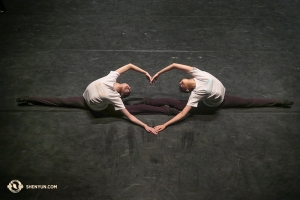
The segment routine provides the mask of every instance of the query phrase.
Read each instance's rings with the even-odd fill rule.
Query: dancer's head
[[[119,92],[121,96],[121,98],[124,98],[130,95],[131,89],[131,87],[126,83],[120,83],[121,87],[121,91]]]
[[[181,91],[187,93],[192,92],[190,91],[194,88],[190,88],[190,83],[191,79],[183,78],[185,79],[182,79],[179,83],[179,87]]]

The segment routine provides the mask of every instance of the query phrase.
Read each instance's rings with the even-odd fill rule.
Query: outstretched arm
[[[131,114],[129,112],[126,108],[124,109],[121,110],[121,111],[128,119],[136,124],[140,125],[140,126],[144,127],[147,132],[150,132],[156,135],[157,133],[157,132],[154,128],[150,127],[146,124],[141,121]]]
[[[174,117],[162,125],[159,125],[155,127],[155,129],[158,133],[159,132],[163,130],[168,126],[171,124],[172,124],[178,121],[187,115],[190,110],[191,110],[191,106],[186,105],[184,109]]]
[[[193,68],[193,67],[186,65],[179,64],[175,63],[174,63],[170,65],[161,70],[154,75],[151,80],[150,83],[154,83],[157,79],[159,75],[170,70],[175,68],[176,69],[182,70],[187,72],[192,70]]]
[[[120,74],[121,74],[129,70],[133,70],[139,72],[143,74],[145,74],[146,78],[150,81],[151,79],[151,75],[150,77],[149,73],[142,69],[130,63],[124,66],[119,68],[120,69],[114,70],[116,71]]]

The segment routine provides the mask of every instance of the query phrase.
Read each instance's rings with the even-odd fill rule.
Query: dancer
[[[161,125],[155,126],[155,130],[159,132],[163,130],[168,126],[180,120],[185,117],[189,113],[211,113],[215,112],[219,108],[240,108],[276,106],[288,106],[293,105],[294,102],[289,100],[279,100],[264,98],[253,98],[249,99],[224,94],[226,90],[222,83],[215,77],[207,72],[198,69],[194,67],[189,66],[175,63],[173,63],[160,71],[153,76],[151,80],[151,84],[154,83],[158,79],[159,75],[172,69],[177,69],[182,70],[191,74],[194,78],[187,79],[183,79],[179,82],[181,91],[191,93],[188,101],[182,101],[174,99],[167,98],[159,99],[148,99],[146,98],[136,104],[146,104],[156,106],[167,105],[181,111],[174,117],[168,121]]]
[[[121,99],[130,95],[131,90],[130,86],[126,83],[120,83],[116,82],[117,78],[123,73],[129,70],[134,70],[141,73],[145,74],[146,78],[150,81],[151,77],[147,72],[140,68],[132,64],[128,64],[114,71],[112,71],[106,76],[96,80],[89,84],[84,92],[82,96],[72,97],[66,98],[25,96],[17,98],[16,101],[20,104],[27,104],[32,105],[36,104],[43,105],[54,106],[73,107],[86,109],[90,110],[93,115],[97,117],[106,116],[120,116],[120,113],[115,111],[120,111],[124,115],[130,120],[135,123],[145,128],[146,131],[157,135],[157,132],[154,128],[150,127],[141,121],[131,114],[130,111],[135,114],[142,113],[171,113],[172,109],[171,109],[166,106],[151,108],[154,106],[147,106],[143,105],[132,107],[134,106],[128,106],[126,107]],[[128,111],[127,108],[131,109]]]

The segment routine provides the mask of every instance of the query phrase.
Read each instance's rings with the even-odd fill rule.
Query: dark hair
[[[180,92],[187,93],[191,93],[187,91],[182,89],[179,84],[179,87],[178,87],[180,91]]]
[[[127,94],[123,93],[122,92],[121,98],[125,98],[129,96],[130,94],[130,92],[126,93]]]

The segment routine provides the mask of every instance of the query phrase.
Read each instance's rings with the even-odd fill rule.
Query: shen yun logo
[[[23,188],[23,187],[22,183],[18,180],[12,180],[7,186],[7,187],[12,193],[16,193],[20,192]]]
[[[25,188],[19,180],[12,180],[7,186],[7,187],[12,193],[16,193],[20,192],[23,188],[26,189],[56,189],[59,187],[56,185],[24,185],[26,186]]]

